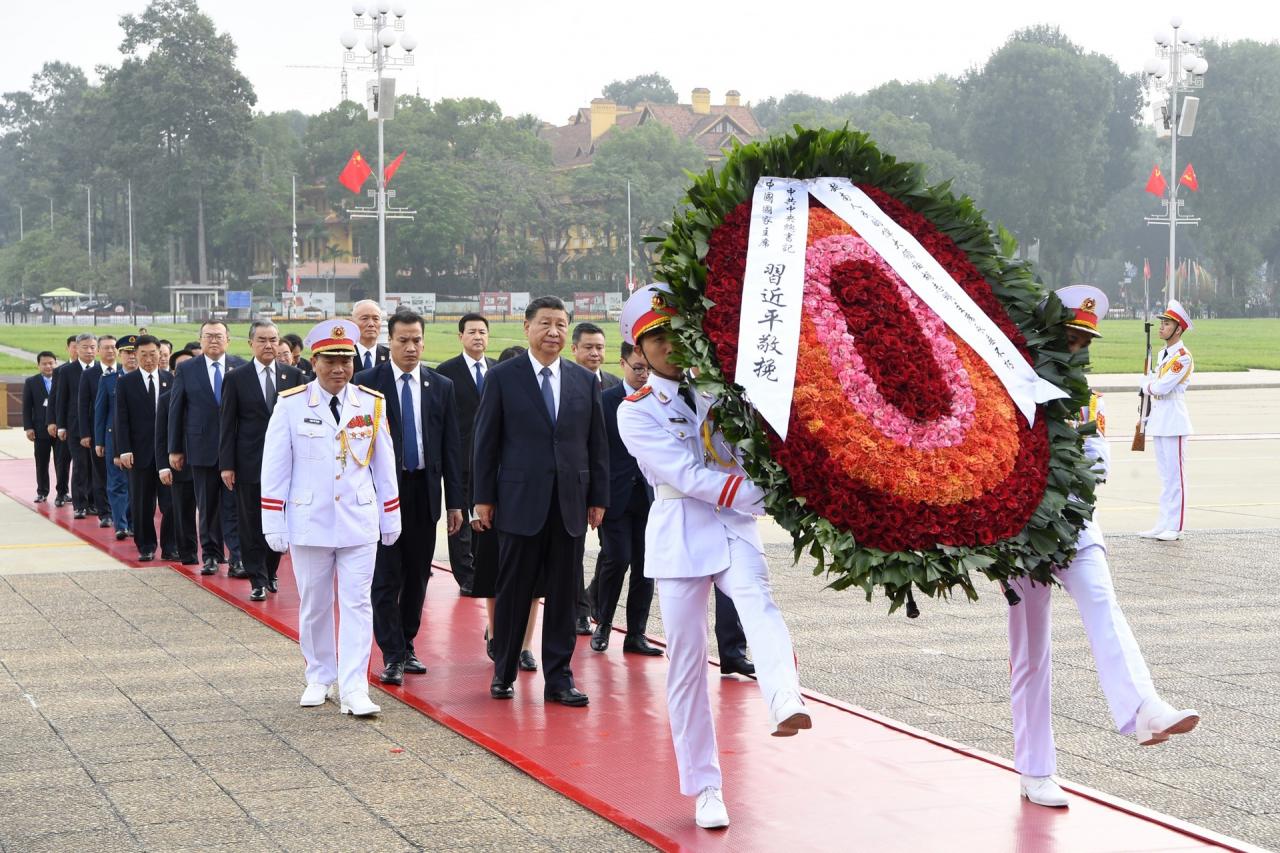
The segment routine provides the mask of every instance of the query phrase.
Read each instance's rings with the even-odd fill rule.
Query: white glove
[[[733,508],[745,513],[760,516],[765,514],[764,502],[765,493],[761,487],[749,480],[744,480],[739,487],[733,503]]]
[[[264,537],[269,547],[274,551],[280,553],[288,552],[289,544],[287,536],[283,534],[265,534]]]
[[[395,531],[381,534],[381,543],[387,547],[394,545],[400,536],[400,531]]]

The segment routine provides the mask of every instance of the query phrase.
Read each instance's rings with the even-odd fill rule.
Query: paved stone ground
[[[401,703],[375,691],[384,713],[372,722],[342,717],[332,703],[316,710],[297,707],[301,661],[295,644],[169,570],[153,569],[0,576],[0,851],[237,849],[242,850],[644,850],[650,847]]]

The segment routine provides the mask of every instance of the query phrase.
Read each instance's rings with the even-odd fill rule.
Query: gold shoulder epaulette
[[[301,384],[280,392],[278,393],[278,397],[281,398],[288,397],[302,392],[307,389],[307,384]]]
[[[652,388],[646,385],[639,390],[624,398],[626,401],[635,402],[640,400],[652,393]]]
[[[378,398],[385,398],[385,396],[382,392],[375,390],[363,385],[357,385],[358,388]]]

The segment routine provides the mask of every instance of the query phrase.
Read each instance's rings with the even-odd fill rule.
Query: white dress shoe
[[[794,736],[800,729],[810,729],[812,725],[811,718],[799,694],[793,690],[783,690],[776,694],[773,701],[771,711],[771,721],[774,727],[773,736],[778,737],[785,737]]]
[[[1163,531],[1159,528],[1152,528],[1152,529],[1136,533],[1139,538],[1156,539]]]
[[[357,716],[370,716],[378,714],[381,710],[379,706],[371,701],[367,694],[358,694],[350,696],[343,697],[341,703],[341,713]]]
[[[1023,774],[1020,781],[1021,796],[1031,802],[1038,805],[1055,808],[1065,808],[1069,806],[1069,801],[1065,793],[1051,776],[1030,776]]]
[[[1170,735],[1187,733],[1194,729],[1200,720],[1198,711],[1191,709],[1179,710],[1158,698],[1145,700],[1140,707],[1135,719],[1135,735],[1140,745],[1152,745],[1164,742]]]
[[[305,707],[317,707],[323,705],[328,697],[331,689],[329,685],[317,683],[309,683],[306,687],[299,701],[300,706]]]
[[[1182,535],[1180,531],[1161,531],[1154,536],[1155,539],[1161,541],[1176,541],[1180,539]]]
[[[708,786],[698,795],[695,816],[696,825],[705,829],[723,828],[728,826],[730,822],[723,800],[721,789]]]

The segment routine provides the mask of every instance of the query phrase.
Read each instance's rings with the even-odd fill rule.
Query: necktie
[[[407,373],[402,375],[402,387],[400,399],[402,418],[402,452],[405,470],[416,471],[419,466],[417,443],[417,437],[416,416],[411,387],[412,377]]]
[[[269,413],[273,411],[277,394],[274,379],[271,372],[271,369],[268,367],[263,369],[263,375],[264,397],[266,404]]]
[[[598,385],[602,390],[604,385],[603,381],[603,377],[601,374],[597,374]]]
[[[148,394],[153,404],[153,410],[155,407],[156,402],[155,395],[155,389],[153,375],[148,373],[147,383]]]
[[[335,396],[330,398],[329,405],[336,424],[340,421],[340,404],[337,397]]]
[[[484,378],[478,361],[474,366],[477,395],[481,395],[483,391]]]
[[[682,383],[679,387],[678,392],[681,398],[690,409],[696,414],[697,409],[693,394],[689,386]]]
[[[371,356],[371,351],[366,350],[364,354],[363,365],[365,369],[371,369],[372,365]]]
[[[553,426],[556,422],[556,411],[554,397],[551,385],[551,377],[552,373],[550,368],[544,366],[539,373],[542,377],[541,388],[541,392]]]
[[[212,363],[215,371],[213,382],[213,391],[216,403],[220,406],[221,400],[222,386],[223,382],[220,363],[216,361]]]

